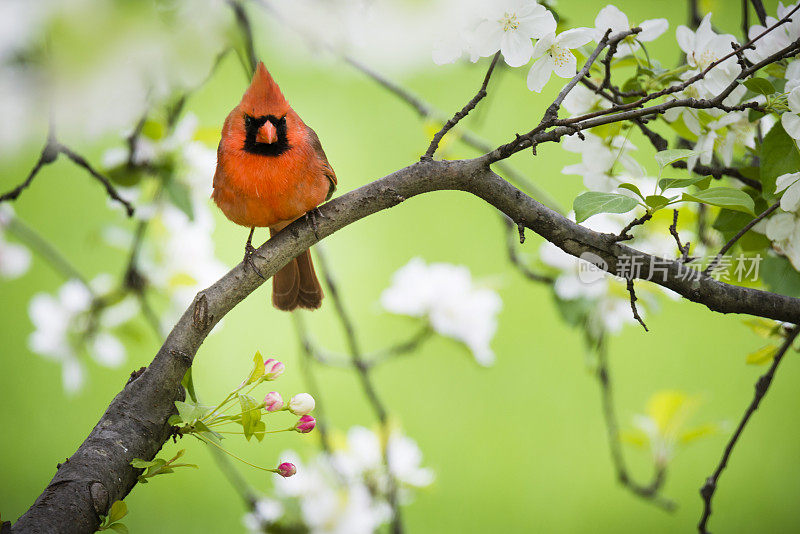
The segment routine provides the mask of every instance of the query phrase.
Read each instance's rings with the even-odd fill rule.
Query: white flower
[[[592,39],[592,30],[588,28],[575,28],[563,32],[556,37],[555,30],[538,40],[533,50],[533,57],[535,61],[530,70],[527,79],[527,85],[530,90],[540,93],[554,71],[557,76],[564,78],[572,78],[577,73],[577,60],[570,50],[584,45]]]
[[[497,316],[502,306],[501,298],[492,290],[474,286],[470,272],[466,267],[440,263],[426,265],[422,259],[415,258],[394,274],[392,285],[381,294],[381,303],[384,309],[393,313],[427,318],[435,331],[442,335],[454,338],[466,344],[480,365],[491,365],[496,357],[489,346],[497,327]]]
[[[732,50],[731,43],[736,41],[735,36],[728,34],[717,34],[711,29],[710,12],[703,19],[696,32],[685,26],[679,26],[676,31],[676,35],[679,46],[687,54],[687,62],[694,70],[689,72],[690,77],[707,68],[713,63],[730,54]],[[716,96],[734,81],[739,72],[739,68],[736,59],[732,56],[714,67],[700,80],[695,83],[705,92],[705,96]]]
[[[787,133],[795,140],[800,140],[800,87],[796,87],[789,92],[788,101],[788,105],[791,111],[785,112],[781,115],[781,123]]]
[[[31,264],[31,253],[27,248],[19,244],[11,243],[5,241],[1,229],[0,231],[0,277],[9,279],[18,278],[27,272]]]
[[[781,211],[770,218],[766,225],[766,235],[771,241],[776,251],[786,256],[789,260],[796,270],[800,270],[800,218],[795,214]]]
[[[618,56],[623,57],[630,55],[640,48],[640,42],[648,42],[654,40],[665,32],[670,27],[666,18],[645,20],[639,26],[642,30],[639,34],[627,37],[618,46]],[[609,5],[600,10],[595,20],[594,40],[598,43],[610,28],[612,35],[629,30],[631,26],[626,15],[614,5]]]
[[[499,50],[509,66],[517,67],[527,64],[534,50],[531,38],[538,39],[556,30],[556,22],[553,16],[549,11],[534,0],[503,0],[493,5],[487,5],[484,20],[475,31],[473,45],[477,54],[481,56],[492,56]]]
[[[584,139],[580,139],[576,134],[563,138],[562,145],[565,150],[581,154],[582,159],[581,163],[567,166],[562,169],[562,174],[573,174],[582,176],[584,184],[590,191],[613,192],[621,182],[634,182],[643,177],[644,171],[630,152],[637,149],[626,137],[616,136],[609,139],[605,139],[590,133],[584,133]]]
[[[800,37],[800,20],[797,16],[793,16],[790,21],[771,30],[753,44],[754,49],[746,49],[744,53],[747,59],[754,63],[764,60],[790,45]],[[753,39],[778,23],[779,19],[783,19],[797,4],[786,7],[780,2],[777,9],[778,18],[766,17],[766,27],[758,24],[751,26],[748,32],[748,39]]]
[[[776,180],[776,194],[785,190],[780,202],[780,206],[783,211],[791,213],[797,212],[800,207],[800,172],[780,175]]]
[[[89,324],[90,312],[93,300],[92,292],[79,280],[70,280],[61,287],[56,297],[43,293],[35,294],[29,305],[29,314],[35,328],[28,340],[29,348],[34,352],[62,364],[64,389],[69,393],[78,392],[85,380],[85,367],[78,357],[79,351],[85,350],[99,364],[110,367],[116,367],[123,363],[126,357],[125,349],[121,342],[107,330],[125,322],[136,314],[136,304],[132,298],[98,312],[93,325]],[[93,289],[101,284],[102,276],[92,282]]]

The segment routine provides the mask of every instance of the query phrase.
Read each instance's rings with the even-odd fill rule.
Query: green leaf
[[[255,432],[256,430],[256,425],[261,419],[261,412],[258,401],[247,395],[240,395],[238,396],[242,412],[242,423],[245,436],[248,442]]]
[[[190,424],[194,421],[201,418],[206,412],[207,410],[195,404],[191,404],[180,401],[175,401],[175,405],[183,422]]]
[[[645,198],[646,204],[654,210],[661,209],[669,203],[669,199],[661,195],[650,195]]]
[[[762,78],[751,78],[740,83],[742,83],[748,89],[754,93],[766,96],[774,94],[776,90],[772,83],[766,79]]]
[[[681,199],[685,201],[692,201],[717,206],[747,213],[754,214],[754,200],[746,193],[737,189],[725,187],[716,187],[692,194],[684,193]]]
[[[134,458],[129,464],[135,468],[145,469],[155,465],[155,461],[148,461],[138,458]]]
[[[108,517],[109,523],[113,523],[125,517],[128,513],[127,505],[121,500],[116,500],[111,506],[109,510]]]
[[[660,179],[658,183],[660,188],[663,190],[678,188],[682,188],[697,184],[699,182],[708,178],[707,176],[695,176],[693,177],[684,179],[664,178]]]
[[[164,180],[164,188],[173,204],[187,215],[190,220],[194,219],[193,207],[189,187],[171,177]]]
[[[264,421],[258,420],[254,426],[254,434],[260,443],[264,439],[266,430],[266,425]]]
[[[193,402],[198,403],[193,381],[192,368],[193,367],[189,367],[181,381],[181,384],[184,388]]]
[[[168,420],[168,424],[172,425],[173,426],[177,426],[184,422],[179,414],[173,414]]]
[[[773,201],[778,198],[775,194],[776,178],[781,175],[800,171],[800,153],[795,142],[785,131],[779,120],[767,133],[761,146],[760,154],[761,170],[760,178],[763,188],[764,197]]]
[[[576,222],[580,223],[593,215],[600,213],[627,213],[637,206],[637,201],[629,196],[621,194],[597,192],[585,192],[578,196],[574,201],[573,206],[576,216]]]
[[[772,361],[778,349],[778,348],[771,344],[763,347],[747,355],[746,362],[747,364],[756,365],[762,365]]]
[[[700,152],[684,149],[670,149],[668,150],[661,151],[655,154],[655,158],[657,162],[662,169],[668,165],[677,161],[688,158],[694,155],[699,155]]]
[[[264,365],[264,361],[262,356],[258,350],[255,354],[253,359],[254,365],[248,378],[246,383],[251,384],[255,383],[263,377],[265,373]]]
[[[644,196],[636,185],[631,183],[623,183],[618,186],[618,187],[622,189],[625,189],[631,191],[637,195],[639,197],[644,200]]]
[[[127,526],[121,523],[116,523],[109,525],[108,529],[110,529],[121,534],[129,534],[129,530],[128,530]]]
[[[768,289],[773,292],[788,296],[800,298],[800,274],[785,257],[768,256],[763,259],[759,265],[759,276],[764,282]]]

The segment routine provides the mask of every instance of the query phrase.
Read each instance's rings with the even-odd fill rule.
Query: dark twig
[[[482,99],[486,97],[487,93],[487,88],[493,72],[501,54],[499,51],[493,57],[480,88],[476,95],[439,130],[434,136],[426,152],[421,159],[426,160],[432,159],[437,149],[442,138],[455,126],[473,110]]]
[[[767,14],[763,4],[762,0],[751,0],[751,2],[761,25],[766,27],[767,21]]]
[[[758,181],[748,177],[743,174],[736,167],[714,166],[710,166],[704,165],[697,163],[692,172],[704,176],[711,176],[716,179],[720,179],[726,176],[737,180],[748,186],[760,191],[762,190],[762,184]],[[672,167],[677,168],[686,169],[687,165],[685,161],[678,161],[671,164]]]
[[[598,362],[597,367],[597,377],[600,385],[603,413],[606,425],[607,434],[612,460],[619,482],[634,494],[651,502],[667,511],[671,512],[675,510],[676,506],[674,502],[661,496],[659,492],[665,480],[666,473],[664,466],[657,466],[652,481],[646,485],[641,485],[632,479],[625,462],[619,434],[619,427],[614,406],[613,390],[608,360],[606,341],[602,338],[597,344],[596,350]]]
[[[133,215],[134,209],[130,203],[121,197],[111,183],[109,179],[100,173],[93,167],[89,164],[87,160],[63,144],[58,143],[57,145],[59,152],[65,155],[77,165],[83,168],[93,177],[97,180],[104,186],[109,197],[123,205],[129,217]]]
[[[685,244],[682,244],[677,228],[677,224],[678,220],[679,212],[678,210],[673,210],[673,222],[669,227],[669,231],[672,236],[675,240],[678,248],[681,254],[681,261],[684,263],[688,263],[692,261],[688,254],[690,247],[690,242],[686,242]]]
[[[711,503],[716,490],[719,478],[726,467],[733,450],[749,420],[759,406],[770,386],[776,371],[786,353],[792,345],[800,330],[797,326],[793,326],[786,334],[785,340],[774,356],[772,363],[768,371],[758,379],[755,385],[755,394],[751,402],[725,448],[721,459],[714,472],[705,482],[700,491],[704,504],[704,510],[697,529],[702,534],[707,534],[707,524],[712,512]]]
[[[12,201],[17,199],[24,189],[30,186],[32,182],[42,168],[42,167],[55,161],[59,153],[58,146],[51,129],[45,144],[36,163],[29,173],[26,179],[12,190],[0,195],[0,202],[12,200]]]
[[[630,297],[630,303],[633,316],[641,325],[647,333],[649,331],[647,327],[639,313],[636,305],[637,297],[635,291],[633,279],[626,279],[627,289],[629,293]]]
[[[699,26],[702,21],[702,17],[699,8],[698,4],[698,0],[688,0],[688,24],[691,28],[696,30]]]
[[[233,10],[235,17],[244,41],[248,64],[251,75],[256,69],[258,60],[255,50],[252,28],[249,18],[242,4],[237,0],[229,0],[229,4]]]
[[[648,221],[652,218],[652,213],[646,213],[640,217],[635,219],[629,223],[622,229],[618,235],[612,237],[612,241],[617,242],[623,241],[630,240],[634,238],[629,232],[636,226],[642,225]]]
[[[777,209],[780,205],[780,201],[777,201],[752,220],[746,225],[723,246],[709,265],[704,269],[703,274],[707,274],[712,271],[717,265],[722,256],[742,237],[758,223]]]

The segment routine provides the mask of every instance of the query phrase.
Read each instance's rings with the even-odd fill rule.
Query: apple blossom
[[[294,428],[297,432],[302,433],[307,433],[311,432],[314,428],[316,424],[314,417],[310,415],[304,415],[299,418]]]
[[[531,39],[541,38],[556,30],[556,22],[553,16],[544,6],[540,5],[534,0],[502,0],[486,6],[485,18],[476,29],[473,38],[474,51],[481,56],[491,56],[500,51],[507,64],[512,67],[519,67],[529,62],[534,49]]]
[[[530,90],[540,92],[549,80],[553,72],[558,76],[564,78],[572,78],[577,73],[577,58],[572,54],[571,49],[578,48],[592,40],[592,31],[588,28],[575,28],[563,32],[556,37],[555,30],[544,36],[537,41],[533,51],[534,62],[527,77],[527,85]]]
[[[264,367],[265,373],[263,379],[269,381],[275,380],[282,375],[285,369],[285,365],[279,360],[272,358],[268,358],[264,363]]]
[[[297,471],[296,467],[293,463],[289,462],[282,462],[277,468],[275,472],[285,478],[291,477],[291,476],[295,475]]]
[[[688,65],[694,69],[687,74],[691,76],[710,67],[713,63],[729,55],[732,51],[731,43],[736,41],[735,36],[728,34],[716,34],[711,27],[710,12],[702,20],[696,32],[683,25],[677,28],[676,35],[679,46],[686,54]],[[706,94],[703,96],[716,96],[734,81],[739,73],[739,68],[735,57],[730,57],[715,66],[701,79],[694,83]]]

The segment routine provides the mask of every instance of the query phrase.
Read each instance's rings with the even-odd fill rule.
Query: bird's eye
[[[253,119],[251,116],[247,115],[245,115],[245,123],[246,127],[250,127],[253,123]]]

